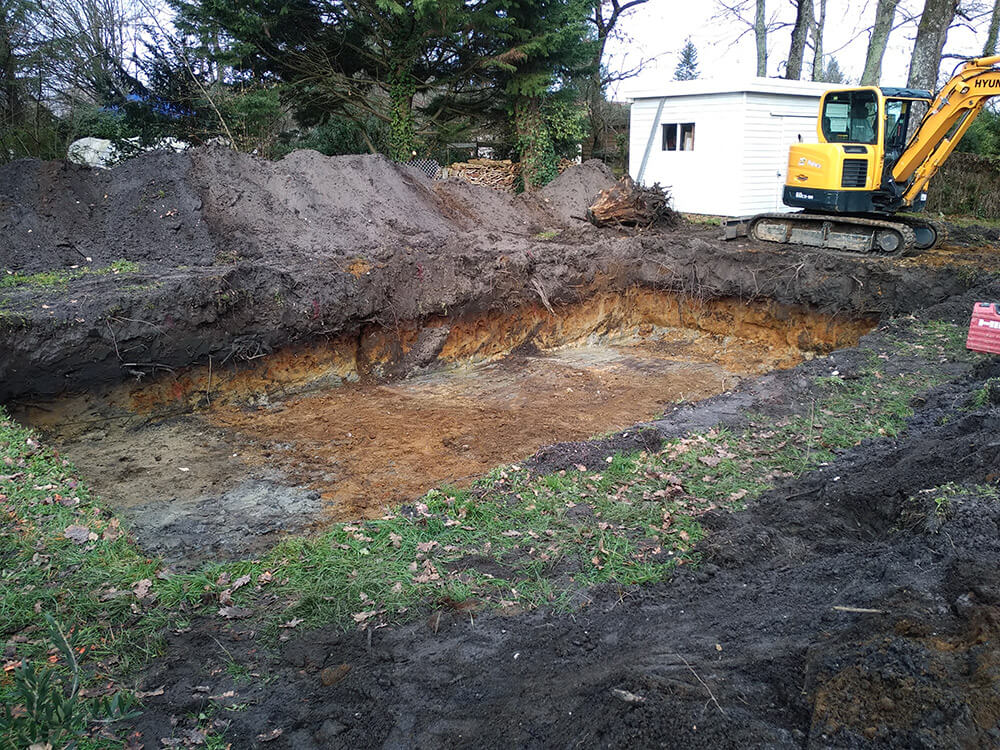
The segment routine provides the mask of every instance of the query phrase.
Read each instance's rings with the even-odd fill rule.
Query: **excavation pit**
[[[745,377],[795,365],[806,358],[856,343],[876,320],[837,317],[773,303],[721,299],[709,301],[635,288],[560,306],[528,305],[506,311],[433,318],[389,327],[374,325],[326,342],[209,364],[159,378],[44,403],[22,403],[14,409],[18,418],[41,429],[79,468],[85,480],[131,524],[142,547],[182,566],[207,558],[254,554],[288,533],[302,533],[341,520],[377,517],[441,484],[463,486],[497,465],[524,460],[542,446],[620,430],[653,418],[680,401],[694,401],[733,388]]]

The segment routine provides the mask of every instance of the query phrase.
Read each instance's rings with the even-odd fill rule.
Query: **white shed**
[[[820,98],[825,91],[839,86],[818,82],[755,78],[740,83],[728,80],[701,80],[670,82],[653,91],[636,91],[631,93],[629,161],[629,174],[639,183],[650,185],[656,182],[670,187],[675,209],[681,212],[736,216],[788,209],[781,203],[789,146],[792,142],[817,142],[816,124]]]

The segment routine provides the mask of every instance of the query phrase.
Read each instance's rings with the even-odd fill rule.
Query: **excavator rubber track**
[[[916,232],[908,223],[869,218],[806,213],[765,214],[752,217],[747,226],[748,236],[757,241],[804,245],[850,252],[855,254],[897,257],[908,254],[919,248]],[[931,244],[937,244],[936,238]]]
[[[906,224],[914,230],[916,237],[916,250],[923,250],[946,245],[948,238],[947,225],[942,222],[908,216],[899,216],[896,220]]]

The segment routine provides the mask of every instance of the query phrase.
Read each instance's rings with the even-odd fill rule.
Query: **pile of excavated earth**
[[[336,521],[377,517],[443,483],[465,484],[511,461],[538,473],[600,468],[613,453],[655,449],[669,439],[811,415],[822,379],[858,379],[877,360],[885,377],[940,384],[919,393],[904,432],[865,441],[804,476],[782,479],[744,510],[709,512],[698,565],[678,567],[670,581],[642,587],[607,586],[584,592],[569,611],[482,611],[346,633],[338,627],[303,632],[262,653],[257,634],[209,617],[167,637],[167,652],[142,679],[160,687],[134,725],[146,738],[167,737],[206,706],[205,689],[224,694],[226,659],[269,676],[239,691],[253,711],[232,712],[226,736],[238,747],[360,747],[1000,747],[1000,499],[980,488],[1000,487],[1000,401],[987,385],[1000,375],[998,360],[926,345],[926,325],[966,326],[973,301],[1000,299],[1000,248],[987,228],[953,226],[951,246],[901,260],[721,240],[719,227],[689,222],[640,230],[594,227],[584,219],[587,207],[615,178],[597,161],[571,168],[543,190],[516,197],[452,179],[438,182],[377,156],[332,157],[302,150],[275,163],[210,147],[181,154],[148,154],[105,172],[58,162],[21,161],[0,169],[0,403],[74,460],[89,483],[127,520],[141,548],[177,569],[262,553],[288,534],[306,534]],[[951,486],[947,513],[921,496]],[[331,681],[321,675],[349,663],[350,679]]]

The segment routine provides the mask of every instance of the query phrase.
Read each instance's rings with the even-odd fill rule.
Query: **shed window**
[[[670,123],[662,125],[662,145],[661,147],[663,151],[690,151],[694,150],[694,143],[695,123]]]

